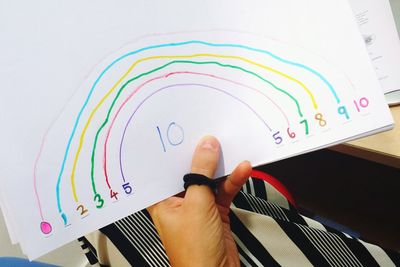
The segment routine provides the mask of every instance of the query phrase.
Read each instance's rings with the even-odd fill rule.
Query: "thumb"
[[[204,175],[210,178],[213,178],[216,169],[219,161],[220,155],[220,145],[218,141],[215,137],[211,136],[204,136],[199,142],[197,146],[193,155],[192,162],[191,172]],[[215,201],[215,197],[213,192],[208,186],[204,185],[192,185],[188,187],[186,192],[185,199],[189,205],[192,203],[202,203],[206,204]]]

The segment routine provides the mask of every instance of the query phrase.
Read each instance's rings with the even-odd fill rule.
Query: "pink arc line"
[[[55,123],[60,116],[75,93],[74,91],[74,93],[68,100],[57,116],[53,119],[48,127],[41,140],[41,142],[40,147],[34,162],[33,175],[33,186],[37,204],[40,216],[42,221],[41,228],[42,232],[46,234],[49,234],[44,232],[43,231],[42,225],[44,224],[48,227],[50,227],[50,233],[51,231],[51,227],[50,223],[46,222],[44,219],[43,212],[40,199],[37,188],[37,170],[40,158],[41,158],[46,141],[49,133]]]
[[[270,100],[280,111],[283,115],[289,127],[290,127],[290,123],[288,117],[279,105],[275,102],[266,94],[254,88],[232,80],[221,77],[211,74],[197,72],[185,71],[179,71],[175,72],[171,72],[167,74],[156,77],[146,81],[137,87],[124,101],[118,109],[114,116],[110,125],[107,131],[104,144],[103,161],[103,169],[106,180],[107,185],[110,190],[111,186],[109,182],[109,178],[107,170],[107,146],[111,130],[112,129],[117,118],[120,112],[126,104],[137,92],[147,84],[153,81],[169,77],[173,75],[182,74],[187,74],[205,76],[225,81],[250,89],[262,95],[266,98]]]
[[[38,207],[41,219],[44,221],[44,218],[40,201],[39,195],[38,193],[36,184],[37,180],[37,169],[38,163],[42,153],[46,139],[48,133],[51,127],[49,127],[46,132],[41,141],[41,143],[40,148],[35,160],[34,165],[34,170],[33,174],[34,180],[34,190]]]

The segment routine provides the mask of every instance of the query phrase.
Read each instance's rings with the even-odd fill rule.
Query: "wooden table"
[[[343,144],[335,146],[330,149],[340,152],[365,159],[400,169],[400,106],[390,108],[395,122],[395,126],[392,130],[367,137],[359,139]]]

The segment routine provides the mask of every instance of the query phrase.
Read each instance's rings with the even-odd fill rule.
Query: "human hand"
[[[229,177],[218,185],[218,194],[215,196],[212,190],[207,185],[190,185],[183,197],[177,196],[171,197],[148,208],[150,214],[163,243],[172,266],[240,266],[239,255],[231,233],[229,218],[229,208],[233,199],[250,175],[252,168],[247,160],[238,165]],[[213,178],[220,156],[220,146],[218,140],[210,135],[201,139],[195,150],[192,161],[191,172],[200,174]]]

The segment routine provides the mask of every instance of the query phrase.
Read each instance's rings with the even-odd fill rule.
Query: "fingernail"
[[[200,141],[199,146],[200,147],[203,149],[216,150],[217,150],[219,146],[218,142],[215,138],[207,136],[208,137],[204,137],[203,140]]]

